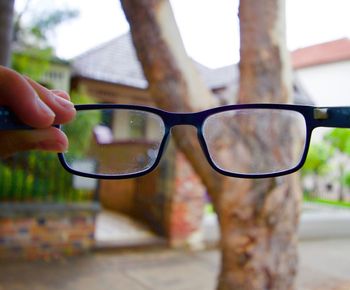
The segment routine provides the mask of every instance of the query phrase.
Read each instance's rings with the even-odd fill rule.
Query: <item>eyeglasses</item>
[[[350,107],[319,107],[283,104],[253,104],[231,105],[215,108],[195,113],[173,113],[150,107],[133,105],[97,104],[89,105],[76,105],[77,114],[75,120],[68,124],[59,127],[68,136],[69,148],[67,152],[58,154],[59,159],[65,169],[74,174],[92,178],[115,179],[131,178],[144,175],[155,169],[160,160],[170,136],[172,128],[179,125],[190,125],[196,127],[198,139],[204,153],[209,163],[215,170],[224,175],[243,178],[253,178],[276,177],[294,172],[301,168],[305,162],[313,129],[317,127],[331,127],[350,128]]]

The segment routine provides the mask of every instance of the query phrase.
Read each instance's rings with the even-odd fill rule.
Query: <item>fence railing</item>
[[[37,202],[80,202],[93,200],[95,197],[95,189],[73,188],[73,176],[64,170],[57,159],[57,155],[53,153],[33,152],[19,153],[10,158],[0,162],[0,202],[26,202],[30,201]]]
[[[350,209],[350,190],[348,186],[342,182],[341,178],[338,176],[334,174],[320,175],[314,174],[312,175],[310,174],[302,178],[302,183],[304,191],[304,200],[308,202],[318,203],[323,205],[336,206]]]

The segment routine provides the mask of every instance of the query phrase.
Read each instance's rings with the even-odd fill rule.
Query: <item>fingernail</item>
[[[55,117],[55,113],[38,97],[37,98],[37,103],[40,110],[46,114],[52,117]]]
[[[66,109],[72,109],[74,108],[74,104],[71,102],[59,96],[55,95],[54,94],[55,98],[55,101],[62,107]]]

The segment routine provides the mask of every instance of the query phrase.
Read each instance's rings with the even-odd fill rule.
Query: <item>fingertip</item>
[[[53,127],[46,130],[48,130],[47,138],[44,139],[39,141],[37,145],[36,149],[41,150],[55,152],[66,152],[68,149],[68,139],[66,135],[60,130],[56,128]]]
[[[66,123],[73,119],[75,115],[75,110],[74,103],[70,102],[70,98],[68,94],[61,90],[49,90],[44,87],[31,79],[27,79],[29,83],[36,92],[41,100],[42,104],[44,104],[48,110],[48,114],[51,110],[55,117],[50,119],[52,123],[50,124],[61,124]]]
[[[52,90],[51,91],[51,92],[60,97],[64,99],[69,101],[71,100],[70,95],[66,92],[62,90],[54,89]]]
[[[29,119],[28,122],[32,123],[33,126],[37,128],[44,128],[48,127],[52,125],[56,116],[56,114],[51,110],[49,106],[47,106],[38,96],[36,99],[36,109],[37,111],[35,116],[33,116],[34,118]]]

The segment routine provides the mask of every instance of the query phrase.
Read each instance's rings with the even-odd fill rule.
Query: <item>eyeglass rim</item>
[[[100,179],[122,179],[138,177],[148,174],[158,166],[169,139],[171,128],[177,125],[191,125],[197,127],[197,136],[201,147],[210,165],[218,172],[223,175],[231,177],[252,179],[263,178],[276,177],[289,174],[295,172],[301,168],[305,162],[308,153],[312,132],[314,128],[322,126],[321,121],[314,119],[314,112],[318,107],[305,105],[285,104],[260,103],[256,104],[236,104],[217,107],[194,113],[177,113],[165,111],[154,107],[140,105],[120,104],[83,104],[75,105],[76,111],[111,109],[125,109],[143,111],[152,113],[160,117],[164,124],[165,130],[163,138],[160,145],[156,160],[149,168],[134,173],[120,174],[96,174],[77,171],[69,166],[64,156],[64,153],[58,153],[58,157],[64,169],[73,174],[84,177]],[[213,161],[208,150],[203,134],[203,126],[206,119],[214,114],[227,111],[240,110],[242,109],[270,109],[294,111],[300,113],[303,117],[305,121],[306,131],[304,151],[300,160],[295,166],[289,169],[274,172],[253,174],[238,173],[227,171],[217,166]],[[59,128],[63,128],[60,124]]]

